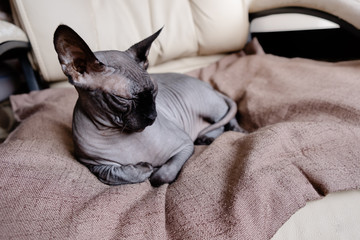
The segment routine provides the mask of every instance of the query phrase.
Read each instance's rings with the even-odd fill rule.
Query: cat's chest
[[[124,165],[131,164],[135,164],[141,162],[146,162],[150,163],[154,166],[159,166],[163,164],[173,156],[180,151],[185,142],[191,141],[188,135],[185,133],[175,125],[168,122],[160,115],[156,120],[153,125],[147,127],[142,132],[127,134],[102,131],[87,131],[79,142],[85,142],[82,147],[97,164],[107,164],[112,163]]]

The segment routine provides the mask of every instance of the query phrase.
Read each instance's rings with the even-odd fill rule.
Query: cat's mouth
[[[116,127],[121,129],[123,133],[125,130],[126,132],[127,126],[126,121],[125,124],[120,116],[115,116],[117,115],[113,116],[112,121],[113,125]]]

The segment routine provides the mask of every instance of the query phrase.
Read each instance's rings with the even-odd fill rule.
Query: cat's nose
[[[157,113],[155,112],[152,113],[147,116],[147,117],[149,121],[154,122],[157,116]]]
[[[148,125],[152,125],[154,122],[157,116],[156,110],[155,112],[151,113],[146,116],[146,121]]]

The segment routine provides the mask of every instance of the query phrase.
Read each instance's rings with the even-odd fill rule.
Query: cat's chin
[[[152,124],[149,124],[143,127],[139,128],[133,130],[133,132],[140,132],[144,131],[147,127],[151,126],[153,123],[150,123]]]
[[[127,128],[129,127],[125,128],[122,128],[122,132],[125,133],[130,133],[128,134],[133,133],[139,133],[144,131],[147,127],[151,125],[151,124],[143,127],[135,128]]]
[[[146,127],[145,128],[139,129],[133,132],[140,132],[144,131]]]

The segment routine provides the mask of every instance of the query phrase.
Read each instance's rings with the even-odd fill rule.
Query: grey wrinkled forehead
[[[96,58],[104,64],[115,68],[121,68],[138,67],[134,65],[138,65],[136,63],[129,55],[122,51],[112,50],[108,50],[110,51],[100,51],[94,52]]]
[[[97,59],[105,65],[109,67],[115,68],[117,73],[128,79],[131,86],[129,86],[132,94],[136,95],[141,92],[154,89],[153,83],[148,74],[134,59],[129,56],[126,52],[113,50],[103,51],[94,52]]]

